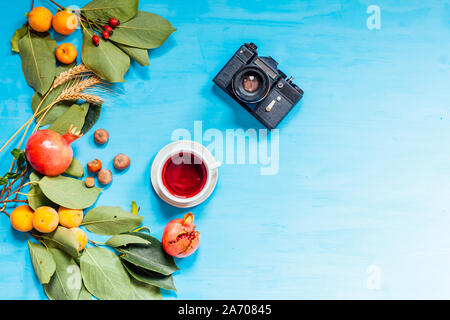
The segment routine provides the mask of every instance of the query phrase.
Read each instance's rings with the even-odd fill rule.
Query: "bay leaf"
[[[160,241],[152,236],[138,232],[132,234],[134,234],[151,242],[149,245],[135,244],[130,244],[125,247],[118,247],[117,250],[122,253],[121,258],[139,267],[165,275],[171,275],[174,271],[179,270],[172,256],[168,255],[164,250]]]
[[[11,50],[18,53],[20,52],[19,45],[19,40],[25,36],[27,34],[28,30],[28,25],[26,22],[22,27],[17,29],[11,39]]]
[[[143,11],[138,11],[137,15],[132,19],[127,22],[121,24],[114,29],[114,33],[110,37],[110,39],[115,42],[132,47],[149,49],[156,48],[162,45],[167,39],[176,29],[172,26],[170,22],[159,15]]]
[[[130,231],[137,227],[142,223],[143,217],[138,215],[133,214],[124,210],[119,207],[104,206],[100,206],[89,211],[84,217],[82,224],[91,232],[102,235],[114,235]]]
[[[29,250],[33,266],[36,274],[41,284],[45,284],[49,282],[56,269],[56,265],[54,260],[51,254],[46,247],[38,243],[28,241]]]
[[[44,285],[44,290],[49,299],[54,300],[78,300],[82,287],[81,269],[75,262],[71,256],[60,250],[55,248],[51,248],[49,249],[56,263],[56,269],[49,283]]]
[[[56,230],[51,233],[45,234],[39,233],[35,233],[37,237],[43,239],[47,246],[54,248],[60,249],[67,253],[73,257],[78,257],[78,241],[73,231],[69,229],[62,226],[58,226]]]
[[[106,244],[110,246],[115,247],[125,246],[129,244],[137,244],[135,243],[142,244],[149,244],[151,243],[147,240],[140,237],[129,234],[119,234],[112,237],[106,241]]]
[[[89,104],[89,109],[85,118],[85,121],[81,131],[82,134],[86,134],[95,124],[98,120],[100,116],[101,110],[101,105],[93,104]]]
[[[92,296],[90,292],[88,291],[84,285],[83,283],[80,292],[78,299],[79,300],[92,300]]]
[[[84,169],[82,165],[77,159],[73,158],[71,163],[69,167],[64,173],[75,177],[82,177],[84,174]]]
[[[89,107],[89,103],[85,103],[81,105],[74,104],[64,113],[53,122],[49,129],[59,133],[59,134],[64,135],[69,130],[70,126],[75,127],[79,130],[81,130],[84,124],[85,118],[87,114]]]
[[[84,284],[89,292],[99,299],[106,300],[128,299],[131,289],[130,278],[122,265],[118,256],[108,249],[102,248],[86,248],[80,260],[82,277]]]
[[[83,63],[99,77],[110,82],[124,82],[124,74],[128,71],[130,64],[130,57],[110,41],[100,40],[99,46],[95,46],[92,41],[92,34],[84,29],[83,34],[83,42],[81,56]]]
[[[137,62],[142,66],[148,66],[149,62],[148,49],[147,49],[132,47],[118,43],[114,43],[133,59]]]
[[[89,18],[97,22],[107,23],[110,18],[114,18],[118,19],[121,23],[127,21],[136,15],[138,8],[138,0],[117,0],[113,1],[109,0],[93,0],[82,8],[82,12]]]
[[[27,34],[19,40],[19,47],[22,64],[23,73],[28,84],[38,92],[42,94],[48,91],[54,79],[56,71],[56,60],[54,50],[56,47],[56,41],[51,38],[49,32],[38,34],[29,30],[28,30]]]
[[[163,289],[177,291],[173,281],[173,276],[171,275],[167,276],[138,267],[128,262],[123,260],[122,262],[125,268],[130,275],[135,279],[141,282],[155,286]]]
[[[55,203],[67,208],[76,209],[84,209],[93,205],[97,199],[102,189],[95,187],[90,188],[86,187],[84,181],[59,175],[54,177],[46,176],[39,181],[39,186],[46,197]]]
[[[29,176],[30,182],[34,183],[30,186],[29,192],[27,194],[28,203],[30,207],[34,210],[42,206],[49,206],[55,208],[59,207],[58,206],[46,197],[43,193],[38,184],[39,180],[43,177],[42,176],[35,172],[31,172],[30,177]]]
[[[131,291],[130,293],[129,300],[160,300],[162,299],[161,292],[160,288],[147,284],[138,281],[133,278],[130,279],[131,287]]]

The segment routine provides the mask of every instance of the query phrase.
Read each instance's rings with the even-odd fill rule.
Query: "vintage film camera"
[[[299,87],[292,82],[293,77],[288,78],[282,71],[277,68],[278,63],[271,57],[266,57],[258,56],[257,51],[257,46],[252,43],[242,45],[239,49],[212,81],[216,84],[252,114],[269,129],[274,129],[300,99],[302,98],[303,92]]]

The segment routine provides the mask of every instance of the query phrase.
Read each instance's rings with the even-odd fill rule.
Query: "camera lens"
[[[265,98],[269,90],[269,80],[265,72],[257,67],[253,66],[247,66],[249,67],[244,67],[241,71],[237,72],[234,77],[232,83],[232,87],[233,91],[238,99],[245,102],[250,103],[255,103],[260,101]]]
[[[250,93],[252,93],[256,91],[259,88],[260,82],[257,75],[255,74],[248,74],[243,77],[243,79],[242,86],[244,90]]]

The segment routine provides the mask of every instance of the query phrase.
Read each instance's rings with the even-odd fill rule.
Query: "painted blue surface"
[[[163,292],[165,298],[199,299],[216,298],[450,298],[450,146],[450,21],[450,1],[342,1],[334,0],[294,1],[255,1],[198,0],[191,2],[172,0],[168,1],[142,1],[139,8],[159,14],[170,20],[178,30],[162,47],[150,52],[151,67],[141,67],[133,62],[123,85],[118,85],[115,96],[109,96],[96,128],[107,128],[112,138],[106,147],[98,148],[93,144],[92,132],[74,144],[76,157],[84,163],[96,156],[111,168],[114,154],[121,152],[131,155],[132,165],[126,173],[115,173],[113,184],[104,191],[97,205],[116,205],[128,208],[132,199],[141,206],[145,224],[159,238],[167,221],[185,214],[186,210],[170,207],[157,198],[149,183],[151,161],[159,149],[171,141],[171,133],[179,127],[194,132],[194,121],[202,121],[203,130],[214,128],[225,134],[226,129],[262,129],[261,125],[212,84],[212,78],[244,41],[252,41],[259,45],[261,55],[271,55],[279,61],[281,69],[294,76],[305,92],[303,100],[279,127],[279,172],[275,175],[260,175],[261,164],[226,164],[220,169],[218,185],[212,197],[205,203],[193,209],[202,238],[199,250],[190,258],[176,261],[182,270],[174,275],[178,293]],[[9,40],[15,29],[24,22],[23,15],[29,8],[29,1],[3,2],[4,21],[1,35],[0,101],[1,141],[5,141],[31,114],[32,89],[27,86],[21,70],[19,57],[10,53]],[[33,272],[24,237],[11,229],[8,219],[4,215],[0,219],[0,299],[41,299],[45,296]],[[368,5],[378,5],[381,9],[381,30],[369,30],[366,26]],[[81,37],[79,31],[66,39],[80,47]],[[9,155],[0,155],[1,167],[4,172],[9,164]],[[370,285],[377,275],[379,286]],[[36,1],[50,8],[50,2]]]

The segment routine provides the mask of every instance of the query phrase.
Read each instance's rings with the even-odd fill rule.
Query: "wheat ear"
[[[55,88],[69,80],[80,77],[84,76],[88,73],[92,73],[93,72],[82,63],[64,72],[63,72],[56,77],[52,85],[51,89]]]

